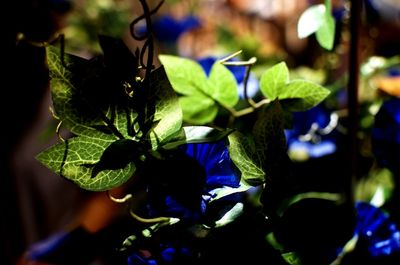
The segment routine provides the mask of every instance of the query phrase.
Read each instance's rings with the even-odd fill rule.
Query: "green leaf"
[[[286,149],[286,140],[284,132],[284,113],[278,100],[275,100],[268,106],[261,111],[253,127],[253,132],[257,154],[260,159],[260,165],[263,165],[263,170],[266,172],[267,176],[275,176],[281,169],[287,156]]]
[[[319,28],[316,33],[316,38],[318,42],[321,46],[327,50],[332,50],[334,44],[335,30],[335,21],[334,17],[329,13],[331,12],[326,12],[325,16],[324,14],[323,22]]]
[[[92,134],[90,137],[86,136],[80,136],[65,140],[65,142],[54,145],[38,154],[36,158],[43,164],[51,170],[56,173],[75,183],[82,188],[93,191],[101,191],[110,189],[119,186],[128,180],[132,175],[136,169],[135,164],[127,159],[126,163],[106,165],[111,161],[108,157],[105,165],[103,162],[102,168],[96,168],[95,166],[101,159],[105,151],[115,142],[113,138],[104,135],[100,138],[95,138]],[[121,150],[119,147],[115,150]],[[114,169],[105,169],[108,167]],[[120,155],[127,153],[123,152]],[[99,172],[93,172],[94,170]]]
[[[205,73],[200,64],[190,59],[169,55],[160,55],[159,58],[164,67],[170,82],[174,90],[181,95],[179,98],[180,105],[182,109],[184,121],[194,124],[205,124],[214,120],[218,112],[218,106],[213,97],[214,96],[206,92],[210,91],[209,82]],[[225,97],[217,94],[217,98],[225,102],[231,103],[232,101],[231,96]],[[228,81],[223,81],[223,83],[230,82]]]
[[[286,252],[281,254],[284,260],[290,265],[300,265],[302,264],[301,259],[298,253],[294,252]]]
[[[174,138],[170,140],[167,144],[163,145],[163,149],[172,149],[177,147],[183,144],[194,143],[200,143],[218,141],[224,138],[234,131],[229,129],[225,130],[220,130],[215,128],[204,126],[184,126],[178,135],[177,133]]]
[[[196,124],[201,125],[208,123],[214,120],[218,113],[218,107],[213,99],[205,96],[202,94],[198,93],[195,95],[189,96],[183,96],[179,98],[180,105],[183,111],[183,119],[188,122],[192,124]]]
[[[308,8],[302,13],[300,17],[297,25],[298,37],[301,38],[305,38],[316,32],[320,29],[321,26],[325,21],[326,6],[323,4],[316,4],[318,5],[313,5]]]
[[[59,53],[53,46],[47,47],[47,59],[49,64],[51,92],[54,109],[57,116],[62,122],[64,126],[76,135],[91,134],[98,130],[104,132],[108,131],[109,134],[114,134],[114,139],[121,138],[132,138],[131,131],[131,127],[138,114],[132,109],[127,107],[127,101],[122,102],[112,102],[115,93],[111,87],[108,95],[108,90],[104,91],[99,87],[101,82],[96,79],[97,75],[105,74],[101,69],[101,65],[95,60],[91,61],[75,56],[67,54],[64,55],[65,66],[61,63],[61,59]],[[123,90],[122,86],[115,89]],[[126,98],[128,101],[128,95],[123,94]],[[107,95],[98,95],[102,92]],[[102,104],[96,105],[97,102]],[[95,94],[96,90],[99,94]]]
[[[236,131],[228,135],[229,143],[228,149],[229,151],[230,157],[236,166],[242,174],[242,181],[251,185],[256,186],[261,184],[265,182],[265,174],[262,168],[259,163],[260,162],[258,157],[254,146],[250,144],[249,140],[243,135],[240,132]]]
[[[305,10],[300,17],[298,23],[298,37],[303,38],[307,37],[314,33],[316,34],[316,38],[321,47],[322,47],[330,51],[333,47],[335,34],[335,20],[331,13],[331,0],[326,0],[324,4],[320,4],[314,5]]]
[[[276,99],[280,94],[283,86],[289,82],[289,72],[288,68],[284,62],[281,62],[266,70],[262,75],[260,81],[260,89],[264,96],[272,100]]]
[[[305,193],[301,193],[291,197],[283,201],[280,205],[277,210],[277,215],[279,216],[283,216],[283,215],[288,208],[294,204],[301,201],[305,199],[316,199],[330,201],[340,204],[341,203],[343,203],[344,199],[344,195],[339,193],[319,192],[307,192]]]
[[[325,99],[330,93],[329,90],[315,83],[304,80],[293,80],[284,87],[279,95],[279,100],[288,99],[292,100],[285,103],[283,101],[282,104],[287,110],[294,111],[303,111],[311,108],[315,106]]]
[[[181,128],[183,119],[182,112],[178,98],[169,81],[163,67],[160,67],[150,74],[150,86],[154,91],[154,95],[157,99],[156,102],[154,120],[152,121],[156,123],[156,125],[150,132],[150,138],[154,151],[158,145],[165,142],[177,132]]]
[[[57,116],[63,121],[63,125],[76,134],[80,134],[81,131],[86,130],[95,130],[89,125],[105,125],[99,117],[94,116],[89,121],[74,105],[73,97],[76,93],[77,89],[76,87],[79,86],[77,75],[86,65],[88,61],[79,57],[67,54],[64,55],[65,67],[61,62],[59,51],[54,47],[50,46],[46,48],[47,54],[47,60],[49,68],[51,91],[53,106]]]
[[[227,67],[217,61],[213,65],[211,69],[208,82],[210,84],[204,88],[206,93],[216,100],[224,105],[231,107],[235,106],[239,100],[237,85],[236,80],[234,76]]]
[[[168,78],[171,83],[174,90],[179,93],[183,95],[190,95],[194,93],[197,93],[207,87],[207,77],[204,71],[200,65],[195,61],[177,56],[169,55],[159,55],[159,58],[166,71]]]

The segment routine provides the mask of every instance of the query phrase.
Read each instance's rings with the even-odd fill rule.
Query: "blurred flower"
[[[186,16],[181,19],[177,19],[169,15],[161,15],[154,18],[152,22],[152,28],[154,35],[158,41],[162,42],[171,43],[175,43],[180,36],[187,31],[200,27],[201,23],[199,19],[195,16],[191,15]],[[142,35],[146,33],[147,29],[146,25],[142,25],[137,27],[137,34]]]
[[[244,82],[246,71],[246,66],[234,66],[228,65],[227,68],[231,71],[235,78],[238,85],[238,90],[239,96],[242,100],[244,97]],[[256,95],[259,90],[259,84],[258,80],[254,74],[250,73],[247,83],[247,91],[248,97],[252,98]],[[209,57],[204,57],[197,60],[197,61],[203,68],[207,75],[210,73],[212,65],[218,60],[222,59],[224,57],[207,56]]]
[[[83,264],[87,264],[94,259],[96,252],[95,252],[98,242],[94,241],[94,236],[82,227],[78,227],[70,231],[60,231],[47,238],[32,245],[27,252],[27,259],[30,261],[35,261],[53,264]]]
[[[371,255],[375,257],[382,256],[387,256],[400,251],[400,232],[394,222],[390,220],[389,215],[378,208],[366,202],[356,202],[357,217],[357,221],[355,229],[355,233],[360,239],[364,239],[367,243],[368,250]]]
[[[147,257],[145,257],[139,253],[133,252],[128,258],[128,260],[127,265],[157,265],[158,263],[154,259]]]
[[[400,161],[400,98],[393,97],[384,101],[376,115],[372,131],[372,150],[380,167],[386,167],[396,173],[400,170],[398,161]]]
[[[309,110],[302,112],[297,112],[293,113],[293,125],[291,129],[285,130],[286,139],[287,139],[289,155],[296,160],[303,160],[320,157],[334,153],[336,150],[336,141],[334,131],[338,122],[337,114],[331,113],[322,105],[317,105],[317,106]]]
[[[170,245],[165,246],[161,245],[162,246],[153,247],[156,249],[152,249],[153,253],[148,250],[138,250],[131,253],[128,258],[128,265],[154,265],[161,264],[165,265],[170,264],[189,264],[194,262],[193,254],[188,248],[179,246],[173,247]]]

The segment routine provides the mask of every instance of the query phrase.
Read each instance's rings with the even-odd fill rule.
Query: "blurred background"
[[[7,28],[4,51],[8,66],[5,75],[2,111],[3,116],[0,177],[2,191],[1,252],[2,264],[15,264],[24,254],[28,247],[75,223],[86,220],[96,229],[96,223],[114,208],[90,192],[81,189],[45,168],[35,160],[36,154],[59,140],[55,132],[57,124],[49,110],[51,104],[43,43],[55,40],[55,36],[64,35],[64,51],[88,59],[101,52],[97,36],[101,34],[121,38],[132,51],[142,44],[131,37],[129,24],[143,12],[138,0],[20,0],[5,4],[5,12],[11,9],[12,18],[4,24]],[[303,78],[325,86],[331,90],[329,98],[311,111],[294,114],[293,128],[286,130],[289,155],[295,165],[303,190],[337,191],[343,188],[347,167],[340,167],[346,162],[347,106],[348,82],[350,41],[352,37],[349,30],[350,0],[332,0],[332,12],[336,24],[334,45],[330,51],[319,46],[314,34],[302,39],[298,35],[298,20],[306,9],[324,1],[310,0],[167,0],[152,18],[157,54],[172,54],[200,61],[210,58],[220,58],[240,50],[239,59],[244,61],[256,56],[257,62],[252,68],[252,77],[258,80],[264,70],[283,60],[289,67],[291,78]],[[363,0],[359,30],[359,55],[358,122],[358,174],[354,189],[355,199],[371,202],[391,213],[396,223],[400,225],[398,182],[400,151],[400,33],[400,0]],[[139,23],[134,28],[139,33],[146,33],[146,25]],[[148,5],[153,8],[160,2],[149,0]],[[257,84],[252,92],[257,96]],[[161,63],[155,58],[156,66]]]

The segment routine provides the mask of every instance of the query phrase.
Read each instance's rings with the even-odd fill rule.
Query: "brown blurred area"
[[[1,111],[2,117],[0,152],[0,192],[2,211],[0,224],[1,228],[1,241],[0,254],[1,264],[14,264],[22,254],[27,246],[55,231],[70,221],[76,210],[71,206],[77,203],[85,195],[72,184],[59,177],[54,176],[34,159],[38,152],[56,141],[56,139],[43,137],[43,133],[52,123],[48,110],[50,103],[48,70],[46,64],[44,43],[53,40],[65,24],[65,19],[71,7],[71,3],[67,1],[27,0],[5,1],[2,8],[3,12],[9,12],[8,19],[3,25],[6,30],[2,48],[5,62],[5,73],[3,70]]]

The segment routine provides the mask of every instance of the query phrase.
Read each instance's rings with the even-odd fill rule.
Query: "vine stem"
[[[352,0],[350,3],[350,35],[351,35],[349,55],[349,76],[347,89],[348,97],[348,102],[349,136],[348,134],[350,161],[350,178],[348,190],[349,198],[353,203],[354,198],[353,189],[355,181],[356,183],[357,171],[358,143],[357,135],[358,129],[358,109],[359,105],[358,100],[359,74],[360,65],[359,50],[359,36],[361,5],[361,1],[357,0]]]
[[[129,213],[135,220],[136,220],[142,223],[157,223],[174,224],[180,221],[178,218],[170,217],[165,217],[145,218],[138,215],[131,209],[130,208]],[[123,197],[121,198],[117,198],[112,195],[109,190],[106,191],[107,195],[110,200],[116,203],[122,204],[130,201],[134,198],[132,194],[127,194]]]

